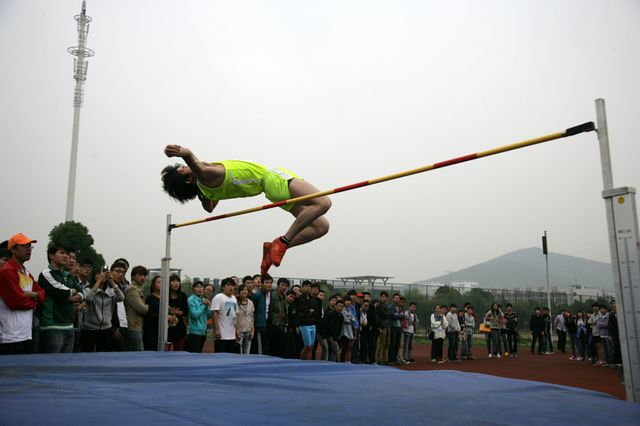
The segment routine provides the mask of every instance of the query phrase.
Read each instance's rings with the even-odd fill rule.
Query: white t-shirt
[[[236,325],[237,305],[237,301],[234,295],[229,297],[220,292],[213,299],[211,306],[212,315],[217,315],[215,311],[219,311],[220,315],[218,317],[222,340],[236,340]]]

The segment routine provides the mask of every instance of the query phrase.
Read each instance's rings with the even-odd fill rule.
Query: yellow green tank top
[[[263,192],[262,181],[263,177],[267,171],[266,167],[260,164],[256,163],[238,160],[225,160],[213,162],[210,164],[222,164],[225,168],[225,178],[222,184],[215,188],[208,187],[198,181],[197,184],[200,191],[206,198],[215,201],[227,199],[255,196]]]

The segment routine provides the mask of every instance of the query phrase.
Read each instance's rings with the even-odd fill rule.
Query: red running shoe
[[[261,265],[261,275],[266,275],[272,264],[271,257],[271,253],[272,243],[270,242],[264,242],[263,245],[263,255]]]
[[[276,238],[272,243],[270,254],[270,259],[272,264],[277,267],[280,266],[283,257],[285,253],[288,248],[288,245],[282,242],[280,238]]]

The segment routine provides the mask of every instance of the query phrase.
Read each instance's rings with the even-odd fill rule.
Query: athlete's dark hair
[[[199,193],[198,187],[193,183],[187,183],[187,176],[183,175],[178,172],[178,168],[183,166],[180,164],[165,166],[161,173],[164,191],[172,197],[181,203],[184,203],[197,197]]]

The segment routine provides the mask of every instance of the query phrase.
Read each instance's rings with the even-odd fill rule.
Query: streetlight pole
[[[76,57],[74,60],[74,78],[76,81],[74,92],[74,112],[71,153],[66,208],[65,221],[72,221],[74,210],[76,173],[79,130],[80,111],[83,101],[83,85],[86,79],[88,64],[84,59],[95,55],[94,51],[86,47],[86,41],[89,30],[89,24],[93,19],[86,15],[86,0],[83,0],[81,12],[79,15],[75,15],[74,19],[77,21],[78,45],[67,48],[68,52]]]
[[[546,282],[547,302],[547,306],[549,310],[549,318],[551,322],[550,326],[549,335],[549,340],[551,343],[553,336],[553,320],[551,304],[551,292],[550,288],[549,267],[548,255],[547,236],[547,232],[545,229],[542,239],[543,254],[545,257],[545,270]],[[549,352],[549,347],[545,349]],[[546,341],[545,344],[546,347]]]

